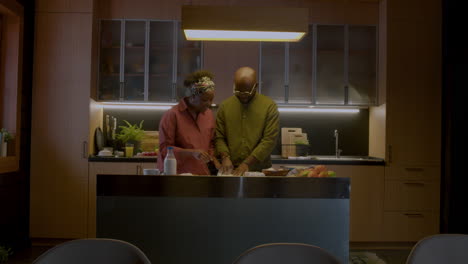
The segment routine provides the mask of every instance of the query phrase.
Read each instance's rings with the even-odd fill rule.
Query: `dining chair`
[[[141,264],[152,264],[143,252],[133,244],[120,240],[100,238],[95,239],[78,239],[62,243],[50,249],[38,257],[32,264],[61,264],[65,263],[70,264],[81,264],[85,263],[90,264]]]
[[[412,249],[407,259],[407,264],[437,264],[441,263],[460,264],[464,264],[468,263],[468,235],[458,234],[440,234],[427,237],[420,240]]]
[[[313,264],[339,264],[339,260],[323,249],[313,245],[297,243],[271,243],[267,244],[263,244],[250,249],[239,256],[232,264]]]

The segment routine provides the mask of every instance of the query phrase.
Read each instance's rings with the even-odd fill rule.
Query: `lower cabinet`
[[[336,172],[337,177],[351,177],[350,208],[350,242],[359,242],[382,241],[383,237],[382,228],[383,224],[384,198],[384,176],[385,170],[383,166],[349,165],[326,165],[328,169]]]
[[[438,212],[432,211],[408,211],[392,212],[384,211],[383,236],[386,241],[408,241],[412,242],[417,241],[429,235],[437,234],[439,229]]]
[[[89,203],[88,208],[87,233],[87,237],[92,238],[96,237],[96,175],[101,174],[112,174],[143,175],[143,169],[152,168],[156,168],[156,163],[154,162],[89,162],[89,193],[88,201]]]
[[[440,233],[439,225],[440,221],[440,166],[388,166],[385,172],[385,188],[384,211],[383,237],[385,241],[417,241],[427,236]]]

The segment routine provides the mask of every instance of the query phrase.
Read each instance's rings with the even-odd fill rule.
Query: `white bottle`
[[[173,152],[173,147],[168,147],[167,150],[167,154],[164,161],[164,174],[167,175],[176,175],[177,173],[177,161]]]

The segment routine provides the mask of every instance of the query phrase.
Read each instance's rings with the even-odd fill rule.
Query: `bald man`
[[[232,175],[242,176],[247,171],[260,171],[263,169],[271,167],[271,161],[270,156],[276,144],[279,131],[279,115],[276,103],[268,97],[261,94],[258,94],[256,90],[258,86],[255,70],[249,67],[241,67],[235,72],[234,79],[233,95],[222,102],[218,110],[216,120],[216,150],[221,155],[222,163],[220,170],[221,174],[230,174],[233,169]]]

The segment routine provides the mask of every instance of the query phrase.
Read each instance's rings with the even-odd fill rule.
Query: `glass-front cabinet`
[[[288,44],[289,61],[286,73],[288,82],[287,91],[287,102],[293,104],[312,104],[312,80],[314,67],[313,66],[313,51],[311,48],[313,39],[311,34],[307,34],[300,42],[293,42]]]
[[[175,98],[173,92],[174,74],[173,67],[174,57],[176,54],[174,48],[174,36],[175,26],[173,22],[167,21],[150,21],[149,65],[148,101],[161,102],[168,102]]]
[[[309,26],[309,32],[300,42],[282,43],[260,43],[260,92],[269,96],[279,104],[339,106],[348,105],[365,106],[377,104],[377,31],[376,26],[328,25],[314,25]]]
[[[121,34],[123,25],[122,21],[101,21],[101,36],[100,47],[99,80],[98,99],[106,101],[109,100],[119,100],[122,80],[123,75],[121,72],[121,44],[122,38]]]
[[[182,30],[178,30],[177,31],[177,63],[174,70],[177,74],[176,82],[176,86],[177,97],[180,98],[187,95],[186,92],[187,91],[183,84],[185,76],[197,70],[201,69],[203,62],[203,56],[202,41],[188,41],[186,40]],[[181,28],[180,22],[177,22],[179,29]]]
[[[345,104],[345,74],[346,63],[345,60],[345,30],[344,26],[326,25],[318,25],[315,32],[316,40],[316,74],[315,103],[318,105],[341,105]]]
[[[262,65],[260,88],[261,93],[267,95],[277,102],[285,102],[285,90],[284,86],[286,85],[285,76],[286,78],[285,69],[286,64],[284,63],[286,56],[285,47],[284,43],[269,42],[261,43],[261,58],[260,65]]]
[[[348,26],[348,33],[349,44],[348,51],[348,103],[352,105],[366,104],[370,103],[375,104],[377,96],[376,92],[377,74],[377,34],[375,27],[367,26]]]
[[[174,102],[185,95],[185,89],[183,85],[183,78],[189,73],[202,68],[202,42],[186,41],[180,28],[180,23],[176,21],[130,20],[102,20],[100,29],[101,35],[100,41],[99,70],[99,85],[97,97],[99,101],[151,102]]]
[[[121,97],[125,101],[143,101],[145,97],[145,67],[146,31],[146,21],[126,21],[125,24],[124,36],[123,61],[124,68],[123,83],[124,81]]]

